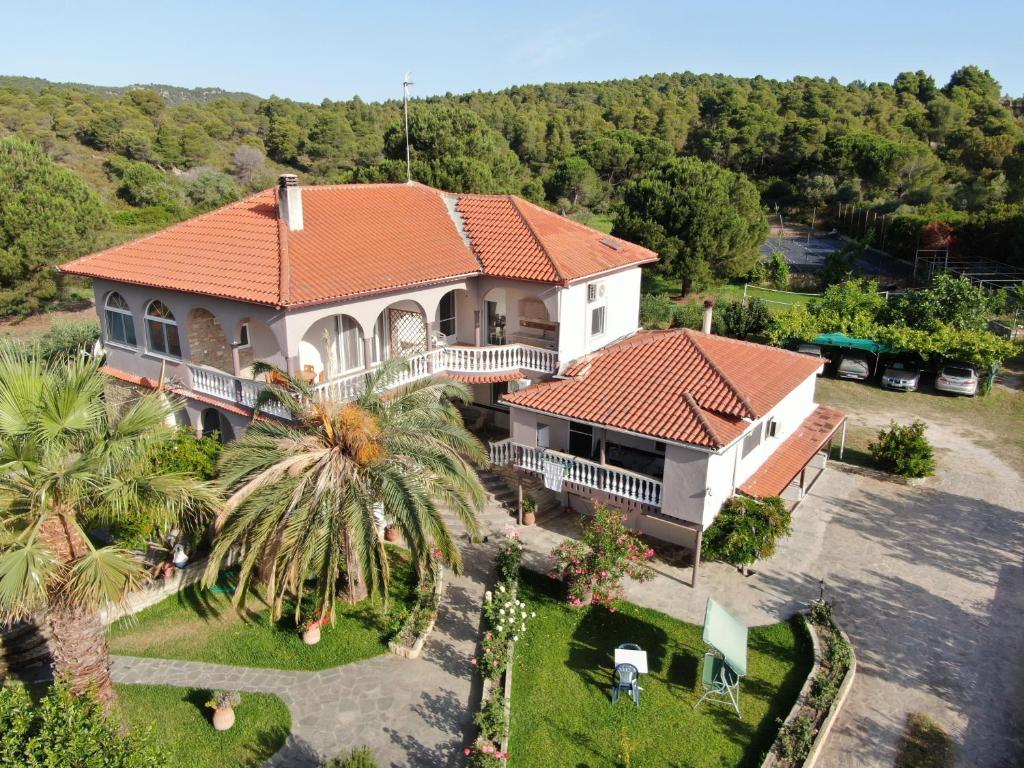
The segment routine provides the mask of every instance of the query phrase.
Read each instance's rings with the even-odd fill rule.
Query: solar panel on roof
[[[621,244],[609,238],[601,238],[600,243],[616,251],[620,251],[624,248]]]

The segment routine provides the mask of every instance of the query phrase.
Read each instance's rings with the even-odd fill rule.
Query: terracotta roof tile
[[[451,373],[447,377],[466,384],[485,384],[505,382],[528,378],[524,372],[520,370],[515,370],[494,374],[483,374]]]
[[[198,393],[183,387],[172,386],[165,383],[164,391],[210,405],[239,415],[252,417],[253,413],[252,409]],[[158,382],[152,379],[127,372],[108,366],[104,366],[100,369],[104,374],[122,381],[154,390],[158,389]],[[253,418],[259,419],[266,419],[262,414]]]
[[[274,188],[134,241],[72,261],[60,267],[68,273],[277,306],[299,306],[483,273],[556,284],[657,258],[650,250],[614,239],[512,196],[452,195],[420,184],[302,186],[304,228],[290,232],[278,218],[277,193]]]
[[[564,373],[567,378],[541,383],[502,398],[507,403],[666,440],[719,449],[744,433],[749,419],[760,418],[802,382],[815,373],[819,365],[815,359],[774,348],[685,330],[643,332],[574,362]]]
[[[845,419],[845,414],[825,406],[818,406],[814,412],[804,420],[795,432],[780,445],[775,451],[738,490],[743,494],[757,498],[780,495],[800,473],[810,460],[833,435]]]
[[[461,195],[458,200],[457,208],[475,252],[482,261],[485,274],[510,278],[562,283],[629,265],[651,262],[658,258],[654,252],[637,245],[608,236],[514,196]]]

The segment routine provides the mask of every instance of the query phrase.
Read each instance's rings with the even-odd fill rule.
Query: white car
[[[940,369],[935,382],[935,390],[944,392],[969,396],[976,395],[979,384],[979,375],[977,369],[972,364],[961,362],[946,362]]]

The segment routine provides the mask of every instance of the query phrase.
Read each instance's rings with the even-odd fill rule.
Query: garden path
[[[462,525],[451,516],[445,516],[451,528],[458,534],[465,572],[457,577],[446,571],[444,595],[436,626],[419,659],[412,660],[386,655],[319,672],[279,671],[184,661],[115,656],[113,674],[117,682],[228,689],[274,693],[283,699],[292,713],[292,730],[284,747],[265,764],[265,768],[315,768],[324,760],[361,745],[370,747],[382,767],[461,765],[464,742],[472,733],[472,716],[480,701],[480,683],[469,660],[476,654],[483,591],[490,580],[494,538],[505,526],[509,515],[492,497],[481,517],[483,533],[491,540],[475,545],[469,542]]]

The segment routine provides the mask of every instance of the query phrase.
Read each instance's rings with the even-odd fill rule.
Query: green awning
[[[703,641],[721,653],[730,668],[740,677],[747,673],[747,627],[727,611],[712,598],[708,598],[703,633]]]
[[[848,349],[854,349],[868,352],[872,354],[877,354],[892,351],[888,345],[869,339],[856,338],[847,336],[842,333],[830,333],[828,334],[821,334],[814,338],[812,343],[824,346],[833,346]]]

